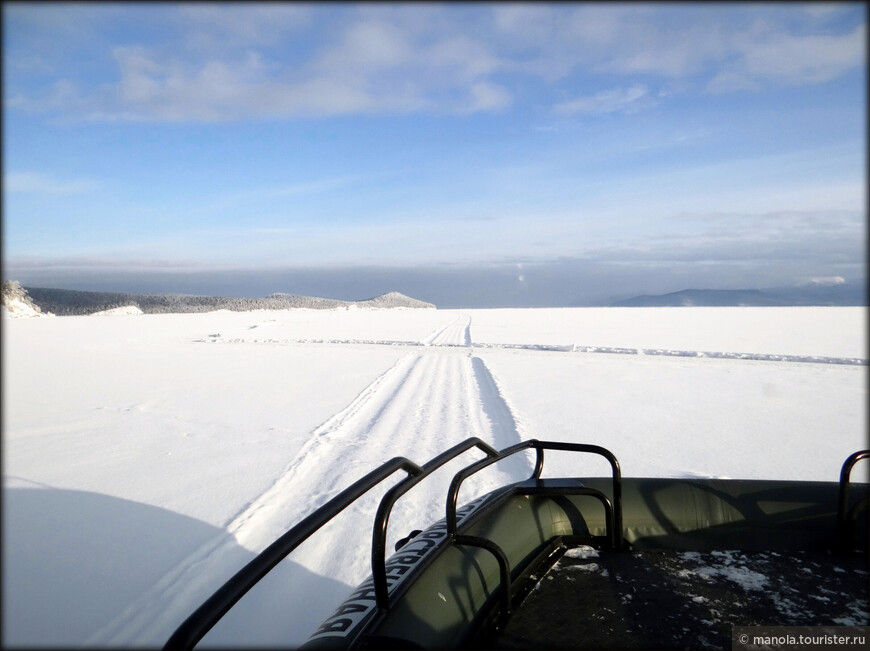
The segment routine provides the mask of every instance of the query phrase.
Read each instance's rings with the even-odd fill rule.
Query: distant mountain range
[[[608,304],[613,307],[675,307],[698,306],[867,306],[866,284],[853,284],[817,285],[809,284],[787,288],[774,288],[761,290],[741,289],[732,290],[690,289],[659,295],[642,295],[616,301]]]
[[[101,292],[29,287],[24,289],[30,300],[44,312],[50,312],[58,316],[85,315],[128,307],[135,307],[147,314],[205,312],[222,309],[234,311],[246,311],[258,309],[270,309],[275,310],[297,308],[322,309],[351,308],[436,308],[433,304],[411,298],[397,292],[390,292],[362,301],[350,301],[276,293],[263,298],[248,298],[178,294],[144,294],[109,292]]]
[[[297,308],[320,309],[393,308],[435,308],[434,304],[411,298],[395,291],[360,301],[348,301],[283,293],[274,293],[262,298],[247,298],[182,294],[153,294],[85,291],[47,288],[23,288],[15,281],[5,281],[3,289],[3,304],[8,314],[16,316],[50,314],[60,316],[93,314],[109,311],[135,313],[136,309],[144,313],[206,312],[217,310],[246,311],[260,309],[276,310]],[[640,295],[601,304],[614,307],[752,306],[867,306],[866,283],[811,284],[788,288],[719,290],[715,289],[690,289],[659,295]]]

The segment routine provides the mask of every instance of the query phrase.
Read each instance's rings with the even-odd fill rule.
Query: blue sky
[[[336,295],[397,290],[457,304],[572,304],[619,294],[672,291],[689,287],[766,287],[836,276],[858,282],[866,276],[866,7],[862,4],[361,4],[3,3],[3,275],[35,286],[260,295],[274,291]]]

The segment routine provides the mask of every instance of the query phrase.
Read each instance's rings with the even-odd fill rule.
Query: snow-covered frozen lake
[[[402,455],[420,463],[467,437],[478,436],[498,449],[528,438],[595,443],[615,452],[625,476],[712,476],[836,481],[844,458],[867,445],[867,308],[622,308],[455,310],[332,310],[3,319],[3,645],[159,646],[198,604],[265,546],[333,495],[392,456]],[[203,640],[203,644],[283,646],[301,643],[368,572],[370,530],[374,507],[389,481],[287,558]],[[444,488],[455,470],[481,456],[469,451],[406,495],[391,516],[389,543],[442,517]],[[496,466],[463,489],[462,500],[528,473],[529,459],[519,458]],[[555,454],[546,458],[545,475],[607,475],[605,462]],[[866,482],[866,465],[855,473]]]

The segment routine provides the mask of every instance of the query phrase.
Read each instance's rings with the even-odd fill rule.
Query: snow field
[[[602,444],[618,456],[625,476],[717,476],[836,480],[843,458],[865,445],[866,358],[863,308],[645,308],[617,310],[298,310],[271,312],[147,315],[113,319],[74,317],[4,321],[4,592],[4,644],[159,645],[197,605],[259,551],[346,486],[393,456],[405,456],[419,464],[472,435],[499,449],[531,437]],[[371,520],[381,495],[402,476],[399,472],[296,551],[263,581],[203,641],[210,644],[289,645],[301,643],[368,572]],[[389,523],[388,555],[396,540],[443,517],[446,486],[454,472],[483,454],[471,450],[415,487],[397,503]],[[772,354],[844,359],[844,364],[581,352],[577,346],[603,351],[620,348]],[[529,474],[530,458],[520,455],[468,480],[459,501]],[[582,455],[548,453],[544,474],[608,474],[607,462]]]
[[[721,353],[756,353],[780,355],[867,359],[867,309],[862,307],[792,307],[780,308],[758,307],[694,307],[690,308],[575,308],[474,310],[473,340],[477,344],[519,344],[566,345],[683,351],[713,351]]]
[[[867,366],[595,354],[584,355],[490,349],[485,356],[490,370],[505,387],[521,438],[576,440],[605,446],[618,457],[624,476],[692,476],[837,481],[841,465],[849,454],[866,446]],[[608,467],[604,460],[566,453],[547,455],[544,476],[583,475],[607,475]],[[867,467],[855,466],[855,477],[867,477]]]

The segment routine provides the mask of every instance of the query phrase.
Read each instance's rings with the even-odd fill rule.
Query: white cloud
[[[353,24],[347,29],[342,43],[338,46],[328,50],[315,65],[316,68],[329,74],[353,75],[360,74],[370,74],[380,69],[397,67],[413,63],[415,56],[415,50],[409,42],[407,36],[395,26],[380,20],[367,20]]]
[[[724,71],[715,75],[707,84],[707,91],[714,93],[727,93],[737,91],[756,91],[762,89],[762,84],[744,73],[740,73],[732,71]]]
[[[846,283],[845,279],[841,276],[827,276],[823,277],[815,277],[808,280],[804,284],[820,286],[832,286],[841,285]]]
[[[850,8],[850,3],[827,2],[807,4],[803,6],[803,11],[815,18],[826,19],[842,12]]]
[[[483,44],[464,36],[446,38],[435,43],[422,52],[421,59],[427,62],[433,69],[447,72],[454,78],[458,80],[473,80],[492,73],[498,71],[502,64]]]
[[[512,98],[509,92],[501,86],[487,82],[480,82],[473,85],[470,89],[470,101],[467,108],[464,112],[472,112],[497,110],[505,108],[511,104]]]
[[[714,21],[710,24],[689,25],[681,28],[672,28],[645,21],[627,21],[617,32],[605,56],[593,65],[596,70],[621,74],[649,74],[669,78],[686,77],[703,72],[727,54],[728,49],[720,26]]]
[[[737,90],[759,90],[770,84],[785,85],[797,85],[821,83],[834,79],[866,62],[867,53],[866,38],[866,24],[862,23],[846,34],[837,35],[815,34],[794,35],[776,31],[765,23],[758,23],[745,33],[734,37],[735,60],[722,68],[707,84],[707,90],[716,93],[729,92]]]
[[[55,73],[51,84],[9,83],[5,107],[98,120],[170,120],[216,121],[254,118],[424,112],[461,114],[501,110],[513,103],[528,80],[540,80],[555,92],[565,83],[568,99],[558,104],[555,112],[597,114],[646,109],[663,99],[645,91],[650,85],[697,83],[716,93],[763,89],[771,85],[817,83],[833,79],[863,64],[866,57],[865,24],[838,34],[831,16],[849,16],[807,4],[806,11],[687,5],[554,5],[520,4],[463,7],[419,5],[314,6],[276,3],[245,5],[185,4],[165,10],[136,8],[126,12],[114,7],[104,15],[100,5],[63,12],[73,24],[80,15],[89,26],[88,56],[114,55],[115,75],[89,79],[81,73],[84,68]],[[28,18],[43,31],[39,43],[54,35],[58,49],[72,36],[45,12],[20,9],[12,15],[18,21]],[[624,86],[571,100],[571,84],[589,85],[602,75],[615,87],[614,76],[626,78]],[[8,52],[11,61],[41,60],[42,51],[21,46]],[[108,24],[125,24],[126,40],[108,48]],[[86,69],[105,69],[105,60],[96,58]],[[159,29],[166,37],[157,40],[146,35]],[[26,69],[14,67],[20,79],[29,79]],[[140,32],[131,27],[138,22],[149,28]]]
[[[836,33],[825,18],[838,14],[810,4],[802,21],[800,12],[770,8],[745,13],[725,6],[631,6],[584,4],[560,14],[552,21],[549,12],[522,5],[505,7],[495,13],[494,26],[498,32],[523,45],[505,67],[537,75],[553,83],[577,71],[632,76],[653,76],[668,79],[706,78],[710,90],[721,92],[740,90],[761,90],[772,83],[807,84],[833,79],[861,65],[866,59],[866,28],[863,23],[847,33]],[[528,32],[523,32],[523,21],[528,21]]]
[[[320,179],[311,181],[305,181],[286,185],[274,188],[265,193],[271,196],[297,196],[319,194],[333,191],[351,185],[360,181],[363,177],[359,175],[348,175],[337,177]]]
[[[4,175],[4,192],[18,193],[57,194],[61,195],[70,194],[78,194],[91,191],[99,187],[95,181],[81,179],[73,180],[61,180],[44,174],[29,172],[11,172]]]
[[[310,6],[293,3],[251,3],[241,4],[185,3],[174,8],[176,27],[184,33],[187,45],[195,49],[209,51],[241,46],[260,46],[277,42],[310,25],[312,10]]]
[[[493,11],[494,24],[498,31],[507,34],[523,43],[539,43],[551,37],[555,28],[556,14],[551,6],[543,4],[508,3],[494,6]]]
[[[788,83],[815,83],[832,79],[847,70],[861,64],[866,59],[866,24],[861,24],[848,34],[836,36],[826,35],[810,35],[796,36],[780,33],[761,40],[755,40],[741,45],[744,68],[751,76],[781,80]]]
[[[629,88],[613,89],[600,92],[590,97],[582,97],[556,104],[553,109],[557,114],[590,114],[597,115],[615,112],[632,112],[646,108],[657,103],[649,94],[645,86],[641,85],[635,85]]]
[[[365,113],[405,113],[424,110],[461,114],[502,109],[510,104],[512,97],[505,87],[488,79],[500,64],[483,45],[468,37],[454,34],[430,37],[427,43],[385,21],[369,17],[348,23],[336,43],[328,43],[299,65],[285,64],[254,49],[203,59],[141,46],[120,46],[112,50],[119,74],[118,82],[103,85],[88,94],[64,79],[40,99],[18,93],[5,101],[8,107],[45,111],[74,110],[92,120],[175,121],[223,121],[250,118]],[[197,15],[198,23],[213,23],[215,15],[209,10]],[[252,26],[242,32],[256,32]]]

